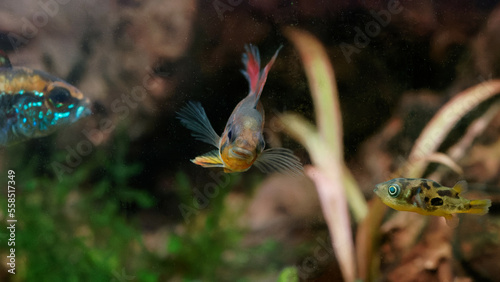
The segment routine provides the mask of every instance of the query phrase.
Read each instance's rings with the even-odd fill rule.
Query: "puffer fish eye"
[[[401,191],[400,186],[397,184],[392,184],[388,189],[388,194],[392,197],[398,197]]]
[[[232,130],[229,130],[228,133],[228,139],[232,141]]]
[[[50,100],[56,107],[60,107],[65,103],[71,98],[71,94],[70,93],[67,89],[60,87],[55,87],[55,88],[51,90],[48,96]]]

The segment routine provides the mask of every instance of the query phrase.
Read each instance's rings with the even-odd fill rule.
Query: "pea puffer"
[[[383,183],[377,184],[374,191],[388,207],[401,211],[406,211],[415,212],[424,215],[443,216],[448,222],[453,219],[452,215],[458,213],[465,213],[483,215],[487,213],[492,201],[488,199],[476,200],[470,200],[463,197],[459,194],[467,189],[467,182],[464,180],[458,182],[451,188],[443,186],[433,180],[418,178],[396,178]]]

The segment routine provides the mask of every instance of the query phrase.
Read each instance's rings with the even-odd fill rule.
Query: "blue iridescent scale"
[[[43,72],[26,68],[12,68],[9,59],[0,51],[0,145],[8,145],[29,139],[45,136],[60,128],[67,126],[90,114],[89,100],[76,88],[63,80]]]

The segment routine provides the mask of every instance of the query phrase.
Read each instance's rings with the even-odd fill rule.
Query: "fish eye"
[[[70,100],[71,96],[70,92],[66,89],[61,87],[56,87],[50,91],[48,95],[48,97],[54,106],[59,107],[63,106],[62,105]]]
[[[229,140],[233,141],[232,140],[232,132],[231,128],[228,132],[228,136],[227,134]]]
[[[389,195],[392,197],[398,197],[401,191],[400,186],[397,184],[391,184],[393,185],[389,186],[388,191]]]
[[[259,146],[262,150],[265,146],[265,142],[264,139],[260,139],[259,144]]]

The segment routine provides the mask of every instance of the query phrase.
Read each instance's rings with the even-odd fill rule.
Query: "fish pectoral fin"
[[[254,164],[258,169],[265,173],[277,172],[281,173],[297,175],[303,175],[303,169],[302,165],[299,160],[299,158],[295,156],[291,150],[284,148],[271,148],[263,151],[258,157]]]
[[[468,188],[467,189],[468,185],[467,182],[464,180],[460,180],[462,181],[458,181],[452,188],[454,190],[459,194],[462,192],[466,192]]]
[[[191,161],[196,164],[206,168],[211,167],[224,167],[224,163],[220,157],[219,152],[218,150],[213,150],[203,155],[199,156],[192,160]]]
[[[209,120],[203,108],[199,102],[193,102],[189,101],[187,105],[177,112],[177,117],[180,121],[182,125],[192,131],[192,136],[198,140],[212,145],[218,148],[219,144],[220,136],[217,134],[211,125]]]
[[[449,214],[451,215],[445,215],[444,217],[446,221],[446,223],[449,227],[453,229],[457,227],[459,223],[459,219],[457,215],[453,215]]]

